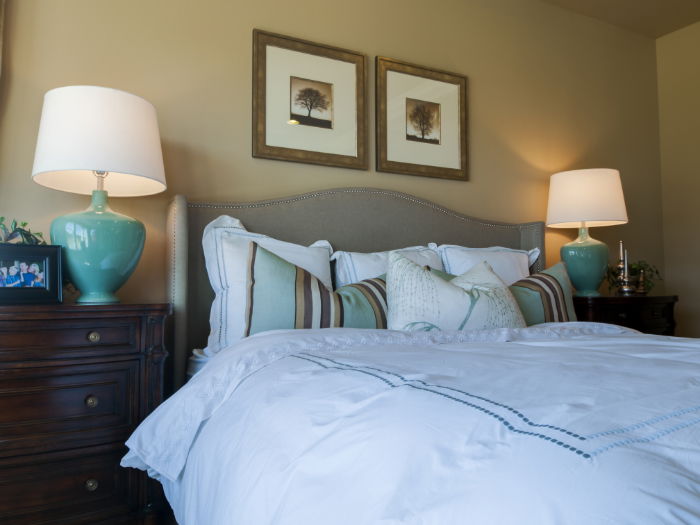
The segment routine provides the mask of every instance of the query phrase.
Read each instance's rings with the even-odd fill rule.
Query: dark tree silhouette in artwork
[[[295,97],[295,103],[303,107],[308,110],[307,116],[310,116],[312,110],[317,109],[322,111],[328,109],[328,98],[317,89],[307,87],[298,92]]]
[[[435,115],[435,111],[425,104],[416,104],[409,115],[409,119],[411,123],[421,134],[421,139],[425,139],[426,134],[430,134],[433,129]]]

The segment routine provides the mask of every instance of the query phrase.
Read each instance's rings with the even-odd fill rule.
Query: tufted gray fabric
[[[319,191],[286,198],[246,203],[188,203],[184,196],[176,196],[169,211],[168,219],[170,266],[170,298],[174,308],[174,340],[172,345],[176,387],[184,380],[186,361],[191,349],[203,347],[206,343],[209,326],[208,319],[213,293],[207,279],[201,243],[203,228],[213,219],[224,214],[239,218],[249,231],[266,234],[282,240],[307,245],[319,239],[329,240],[335,250],[365,252],[382,251],[433,242],[439,244],[455,244],[473,247],[500,246],[522,249],[540,248],[541,253],[532,270],[538,271],[544,268],[544,224],[540,222],[511,224],[472,218],[405,193],[371,188],[345,188]]]

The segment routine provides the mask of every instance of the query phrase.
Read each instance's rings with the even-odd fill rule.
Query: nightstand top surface
[[[0,305],[0,318],[7,317],[32,316],[43,316],[50,315],[60,317],[103,316],[118,315],[140,315],[147,312],[157,314],[170,314],[172,309],[170,303],[138,304],[119,303],[115,304],[95,305],[60,304],[24,305]]]
[[[592,297],[578,296],[574,296],[574,301],[592,304],[613,304],[646,303],[674,303],[678,301],[678,295],[672,295],[656,296],[650,295],[632,295],[630,296],[598,296]]]

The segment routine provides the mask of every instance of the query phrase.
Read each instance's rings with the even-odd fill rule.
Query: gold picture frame
[[[368,166],[366,85],[366,58],[363,54],[255,29],[253,35],[253,157],[366,170]]]
[[[376,60],[376,128],[377,140],[376,171],[467,181],[468,177],[467,79],[463,75],[432,69],[378,56]]]

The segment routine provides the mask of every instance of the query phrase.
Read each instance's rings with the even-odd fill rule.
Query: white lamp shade
[[[557,228],[572,228],[579,227],[583,221],[587,227],[608,226],[626,224],[628,220],[620,176],[618,170],[601,168],[602,169],[586,169],[561,172],[551,176],[550,182],[546,225],[550,227]]]
[[[155,108],[143,98],[115,89],[92,86],[67,86],[48,91],[45,95],[35,154],[32,176],[35,182],[54,189],[81,194],[90,194],[98,187],[94,171],[109,172],[104,182],[104,188],[110,195],[120,197],[149,195],[164,191],[166,186],[159,132]]]

